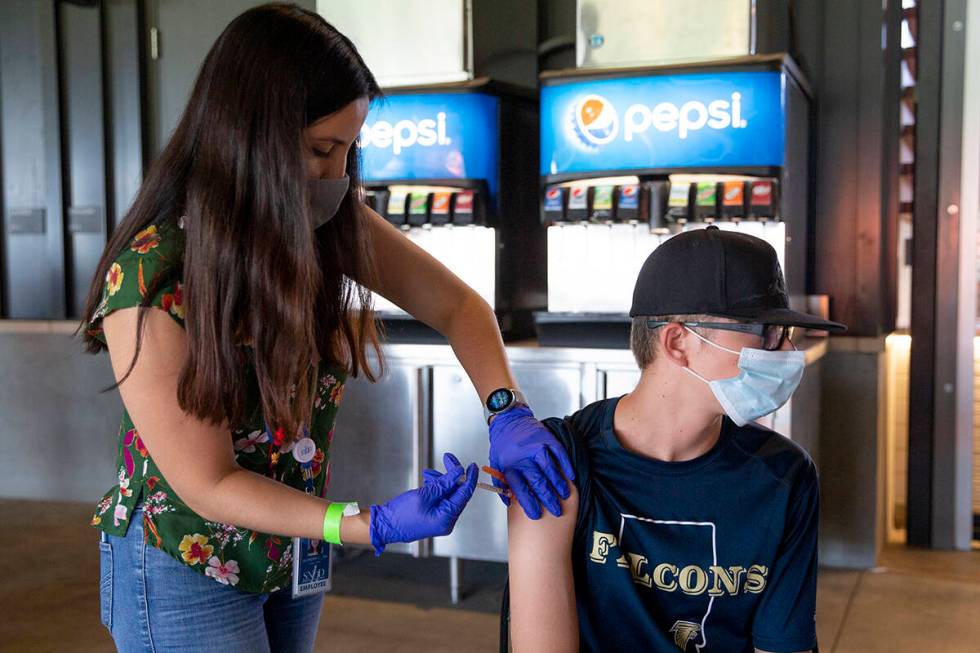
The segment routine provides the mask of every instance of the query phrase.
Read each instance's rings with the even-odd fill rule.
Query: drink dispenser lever
[[[561,296],[563,280],[567,275],[566,271],[568,254],[565,242],[566,228],[566,213],[569,191],[568,187],[550,186],[545,189],[541,215],[542,220],[547,227],[546,234],[547,255],[548,305],[549,310],[555,310],[563,304]]]
[[[668,209],[666,215],[666,219],[671,231],[680,231],[687,222],[692,218],[691,213],[691,209],[694,205],[695,193],[695,184],[685,183],[670,183],[668,203]]]
[[[564,221],[566,216],[567,188],[556,186],[551,186],[546,189],[544,195],[545,199],[542,207],[542,219],[546,224]]]
[[[777,193],[776,182],[770,179],[751,182],[749,214],[750,219],[764,221],[778,219],[777,201],[776,197]]]
[[[549,270],[555,274],[549,274],[549,309],[567,312],[579,312],[590,303],[586,297],[591,282],[588,267],[591,260],[589,256],[588,228],[590,188],[583,184],[576,184],[567,189],[567,204],[564,223],[560,226],[549,229],[549,251],[558,253],[558,263],[554,266],[549,264]],[[552,241],[552,235],[557,239]],[[553,250],[551,244],[556,246]]]
[[[747,182],[741,181],[726,181],[721,184],[721,219],[728,221],[738,222],[746,217],[746,190]]]
[[[477,199],[475,191],[461,191],[453,194],[452,219],[454,225],[464,226],[474,224],[475,220],[475,208]]]
[[[600,185],[592,187],[592,198],[590,216],[590,220],[598,222],[607,222],[612,220],[614,215],[614,193],[615,187],[611,185]]]
[[[435,227],[448,224],[451,220],[451,204],[452,192],[437,192],[432,194],[429,222]]]
[[[429,221],[429,210],[431,194],[424,192],[412,192],[409,197],[409,205],[407,223],[413,227],[420,227],[426,225]]]
[[[705,181],[697,183],[694,220],[697,222],[714,222],[718,214],[717,203],[717,183],[714,181]]]
[[[430,203],[428,237],[430,245],[430,251],[436,259],[449,266],[451,270],[459,270],[465,262],[460,255],[459,233],[449,225],[451,221],[451,213],[452,191],[439,191],[431,194]]]
[[[628,222],[640,219],[640,188],[638,183],[616,186],[616,219],[621,222]]]
[[[389,222],[398,227],[402,227],[405,223],[408,194],[403,191],[391,191],[388,197],[386,210],[383,215]]]
[[[585,221],[589,218],[588,207],[589,186],[573,186],[570,191],[569,195],[566,215],[569,221]]]
[[[451,237],[452,256],[458,276],[490,304],[496,308],[494,303],[497,265],[496,260],[497,249],[496,244],[497,230],[485,225],[483,198],[479,192],[472,190],[464,190],[452,194],[451,201],[452,224]],[[438,232],[443,230],[436,227],[433,231]]]
[[[614,213],[614,186],[609,184],[591,186],[589,209],[590,220],[586,227],[585,241],[586,251],[582,263],[585,274],[583,286],[585,304],[583,308],[604,312],[615,310],[615,294],[608,289],[617,287],[616,270],[615,262],[623,243],[616,240],[621,234],[613,223]]]

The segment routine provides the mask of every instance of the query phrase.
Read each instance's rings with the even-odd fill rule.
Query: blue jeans
[[[313,650],[323,598],[322,594],[292,599],[289,588],[270,594],[249,594],[219,583],[191,569],[144,541],[142,510],[133,510],[127,535],[123,538],[102,534],[100,545],[100,602],[102,623],[109,629],[118,650],[123,653],[176,651],[275,652],[308,652]]]

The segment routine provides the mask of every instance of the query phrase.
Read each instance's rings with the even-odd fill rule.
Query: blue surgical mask
[[[770,351],[747,347],[738,352],[719,345],[691,330],[695,335],[712,346],[738,356],[739,374],[734,377],[709,381],[689,368],[683,368],[708,385],[726,413],[740,427],[773,412],[785,404],[800,384],[806,365],[804,353],[799,351]]]
[[[346,175],[340,178],[320,179],[309,179],[310,215],[312,226],[314,231],[331,220],[336,214],[349,189],[350,178]]]

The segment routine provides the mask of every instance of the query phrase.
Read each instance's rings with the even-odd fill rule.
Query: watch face
[[[498,412],[510,406],[514,400],[514,393],[508,389],[500,389],[493,392],[487,399],[487,407],[490,412]]]

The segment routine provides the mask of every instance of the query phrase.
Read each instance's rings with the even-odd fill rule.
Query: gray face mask
[[[350,179],[346,175],[340,178],[320,179],[309,179],[308,184],[308,190],[310,198],[310,214],[313,231],[327,223],[335,216],[340,205],[349,190]]]

